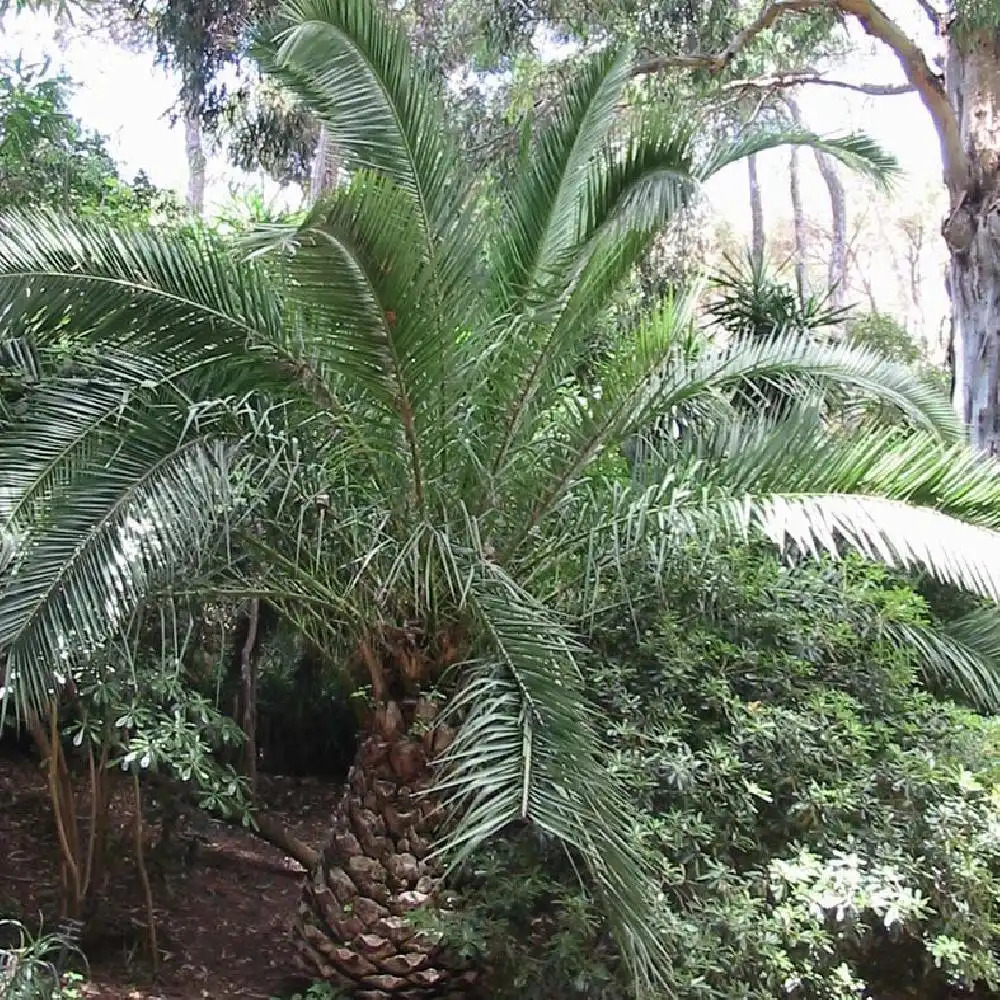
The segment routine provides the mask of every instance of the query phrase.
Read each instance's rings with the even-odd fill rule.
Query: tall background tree
[[[176,73],[179,83],[176,113],[183,125],[188,174],[186,200],[189,211],[199,217],[204,211],[208,152],[222,115],[233,95],[234,83],[244,62],[251,26],[274,6],[269,0],[248,0],[238,3],[203,0],[96,0],[86,9],[89,15],[120,44],[138,48],[151,47],[160,65]]]
[[[918,93],[937,131],[950,207],[942,229],[949,253],[949,286],[952,304],[952,360],[955,404],[976,449],[992,456],[1000,452],[1000,346],[994,333],[1000,302],[1000,257],[996,209],[1000,180],[996,125],[1000,105],[1000,11],[994,3],[962,0],[948,6],[916,1],[888,11],[873,0],[771,0],[748,26],[730,37],[724,46],[688,58],[665,54],[651,64],[711,73],[726,72],[747,48],[756,45],[760,36],[793,17],[839,16],[885,46],[897,58],[909,86]],[[922,28],[930,25],[945,50],[942,71],[918,43]],[[874,83],[869,89],[877,94],[882,86]]]

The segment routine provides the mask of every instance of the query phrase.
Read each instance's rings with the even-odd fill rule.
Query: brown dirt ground
[[[168,875],[164,884],[154,888],[160,960],[159,976],[153,979],[145,952],[145,911],[131,847],[134,809],[130,795],[119,794],[112,808],[113,864],[110,883],[93,930],[84,944],[89,964],[87,995],[101,1000],[264,1000],[302,990],[309,982],[294,961],[287,925],[298,899],[302,868],[250,833],[216,824],[194,864]],[[58,879],[56,838],[40,767],[27,757],[1,755],[0,760],[0,917],[18,917],[37,926],[39,913],[48,929],[55,925]],[[341,789],[335,784],[312,780],[261,777],[259,793],[264,806],[302,840],[317,847],[323,843],[332,807]]]

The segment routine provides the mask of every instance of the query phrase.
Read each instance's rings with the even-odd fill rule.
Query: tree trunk
[[[758,176],[758,162],[756,153],[747,157],[752,230],[751,246],[753,263],[758,267],[762,265],[764,256],[765,240],[762,198]]]
[[[800,155],[797,147],[792,147],[790,154],[790,196],[793,213],[794,245],[794,255],[796,286],[800,300],[804,302],[809,295],[807,267],[807,249],[806,226],[800,179]]]
[[[441,805],[425,794],[431,780],[430,760],[446,746],[451,734],[442,726],[433,726],[434,705],[424,698],[385,700],[375,712],[371,731],[358,750],[343,797],[334,812],[332,834],[319,863],[307,879],[295,926],[297,946],[308,964],[325,979],[352,990],[350,995],[371,1000],[469,996],[475,976],[445,952],[434,935],[419,932],[406,918],[412,910],[437,904],[441,869],[430,853],[443,819]]]
[[[1000,456],[1000,36],[994,31],[981,31],[966,39],[950,38],[946,75],[949,100],[958,117],[962,146],[968,159],[968,178],[964,191],[951,190],[953,210],[942,228],[950,250],[949,277],[954,328],[954,404],[969,430],[972,447],[991,456]]]
[[[254,653],[257,640],[260,606],[260,598],[254,597],[250,603],[247,635],[241,653],[241,715],[240,724],[244,734],[244,772],[248,780],[252,794],[256,792],[257,780],[257,743],[256,732],[257,710],[257,671]]]
[[[185,144],[189,175],[186,203],[189,211],[196,216],[201,216],[204,210],[206,177],[206,159],[203,142],[202,122],[199,113],[189,110],[184,116]]]
[[[841,308],[845,305],[848,282],[847,251],[847,214],[845,190],[837,168],[831,157],[822,151],[815,150],[816,162],[828,190],[831,208],[831,246],[828,270],[828,280],[831,291],[831,305],[835,308]]]
[[[321,124],[319,136],[311,170],[308,197],[308,203],[311,208],[327,192],[335,187],[339,178],[339,160],[336,149],[331,146],[328,132],[325,125]]]
[[[819,150],[814,150],[817,165],[828,191],[831,205],[831,247],[828,268],[828,282],[831,304],[834,308],[843,308],[846,298],[848,273],[847,252],[847,216],[845,191],[834,161],[829,155]],[[798,103],[789,96],[785,99],[795,124],[799,127],[804,126]],[[793,159],[792,198],[794,207],[796,197],[794,188],[797,184],[795,173],[795,163]],[[796,245],[798,249],[799,240],[798,214],[796,220]],[[797,152],[793,147],[793,156]]]

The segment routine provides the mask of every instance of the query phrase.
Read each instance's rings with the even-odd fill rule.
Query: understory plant
[[[124,848],[134,855],[145,896],[151,957],[156,955],[152,888],[143,847],[148,832],[145,800],[164,802],[183,790],[200,808],[228,817],[247,820],[248,798],[245,782],[225,759],[226,747],[239,747],[243,732],[189,684],[183,674],[184,636],[176,648],[165,633],[157,650],[138,624],[149,617],[137,615],[123,633],[109,636],[102,648],[86,661],[63,658],[64,683],[53,686],[48,701],[23,720],[42,762],[55,830],[60,874],[59,915],[87,923],[96,915],[110,877],[113,857]],[[128,846],[115,841],[110,818],[115,799],[132,798],[133,824]],[[169,825],[162,826],[161,836],[169,836]]]
[[[84,977],[72,967],[86,966],[75,936],[54,932],[45,932],[43,927],[34,935],[20,922],[12,920],[0,920],[0,995],[6,1000],[78,1000],[82,993],[79,987]]]
[[[895,994],[945,998],[951,989],[997,990],[1000,886],[999,764],[1000,724],[993,718],[928,691],[912,647],[895,639],[893,628],[933,625],[933,612],[910,584],[858,559],[788,567],[763,548],[699,555],[686,573],[670,576],[669,597],[597,620],[589,639],[590,677],[602,715],[608,770],[641,814],[636,831],[656,860],[667,911],[675,997],[814,1000]],[[629,984],[612,948],[598,901],[582,887],[573,866],[550,838],[526,828],[512,831],[479,852],[456,891],[461,901],[439,924],[454,945],[477,953],[496,970],[496,997],[609,999],[629,996]]]

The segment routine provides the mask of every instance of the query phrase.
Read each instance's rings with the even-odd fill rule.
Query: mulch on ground
[[[110,883],[85,944],[89,966],[87,995],[102,1000],[252,1000],[289,995],[309,982],[295,963],[287,926],[299,897],[302,868],[251,833],[213,823],[206,841],[190,864],[176,866],[155,889],[160,974],[153,979],[145,952],[145,909],[131,849],[134,809],[130,795],[119,795],[113,807],[111,827],[116,847]],[[58,859],[56,837],[44,784],[44,773],[36,761],[18,754],[0,756],[0,917],[17,917],[36,927],[41,913],[46,928],[54,928],[57,911]],[[321,847],[327,832],[330,813],[341,789],[335,782],[261,777],[258,794],[264,807],[304,842]]]

